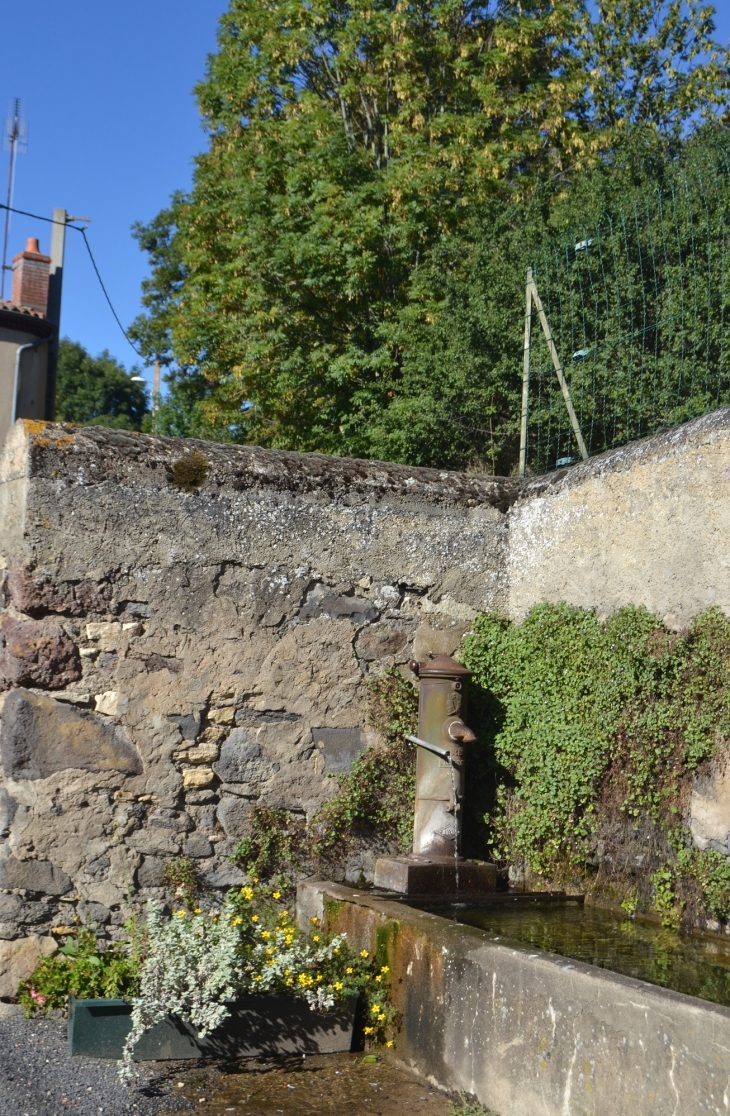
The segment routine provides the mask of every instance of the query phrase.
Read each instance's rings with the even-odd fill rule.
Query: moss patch
[[[177,487],[186,492],[192,492],[199,488],[206,479],[209,468],[208,459],[201,453],[195,450],[172,463],[171,470],[173,481]]]

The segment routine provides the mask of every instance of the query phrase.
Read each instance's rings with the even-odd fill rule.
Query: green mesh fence
[[[730,265],[728,258],[730,232],[730,150],[719,144],[696,152],[655,189],[622,202],[595,221],[587,221],[563,243],[546,246],[534,262],[533,275],[549,323],[585,443],[590,455],[682,422],[730,402]],[[581,458],[545,338],[533,308],[527,438],[527,472],[540,473]]]

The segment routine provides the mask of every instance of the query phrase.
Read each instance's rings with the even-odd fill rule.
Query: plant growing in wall
[[[594,612],[567,605],[542,604],[533,608],[519,626],[496,614],[480,615],[462,647],[462,659],[474,672],[474,683],[482,692],[489,715],[482,729],[498,788],[488,818],[492,855],[508,864],[525,864],[529,872],[547,879],[572,881],[632,912],[654,909],[666,923],[690,922],[702,912],[724,919],[730,918],[730,867],[724,857],[691,848],[687,820],[694,773],[727,749],[730,733],[730,622],[718,608],[705,611],[683,633],[674,633],[644,608],[626,607],[601,622]]]

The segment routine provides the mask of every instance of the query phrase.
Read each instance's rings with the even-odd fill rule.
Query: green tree
[[[143,419],[149,410],[149,398],[145,384],[135,383],[131,376],[140,374],[136,367],[130,372],[106,351],[93,358],[82,344],[63,338],[59,346],[55,420],[84,425],[98,425],[113,428],[140,430]]]
[[[197,161],[193,190],[135,233],[153,266],[142,297],[147,311],[132,328],[145,353],[171,363],[169,401],[159,417],[161,430],[271,445],[436,464],[505,468],[514,434],[507,417],[518,397],[520,361],[513,363],[514,329],[504,327],[506,305],[520,319],[526,235],[538,236],[551,202],[569,190],[577,175],[614,150],[624,130],[636,120],[669,138],[729,84],[720,56],[707,60],[685,44],[711,45],[712,21],[695,7],[636,0],[610,40],[579,2],[478,3],[473,0],[381,0],[366,4],[232,1],[198,97],[208,129],[209,149]],[[639,85],[619,81],[616,59],[641,54],[648,52],[641,79],[656,65],[690,71],[691,82],[665,81],[650,102]],[[669,6],[677,28],[657,45],[651,19]],[[591,72],[605,61],[614,67],[600,86]],[[461,315],[450,323],[441,312],[457,306]]]

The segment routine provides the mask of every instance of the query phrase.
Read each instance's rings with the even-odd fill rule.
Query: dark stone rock
[[[362,597],[338,595],[324,585],[317,585],[310,594],[300,613],[300,617],[305,620],[325,616],[334,619],[348,619],[359,625],[372,622],[379,614],[377,608],[367,599]]]
[[[9,893],[0,893],[0,920],[4,922],[20,921],[20,912],[23,906],[23,901],[19,896]]]
[[[184,741],[194,741],[197,735],[199,726],[199,722],[197,718],[191,714],[187,715],[170,715],[168,719],[179,726]]]
[[[107,856],[102,856],[91,862],[85,869],[87,876],[95,880],[101,880],[106,879],[110,865],[110,860]]]
[[[267,710],[261,711],[244,706],[237,710],[235,717],[236,726],[258,726],[262,724],[293,722],[300,720],[302,715],[288,712]]]
[[[0,617],[0,690],[25,685],[50,689],[61,689],[82,677],[81,662],[78,649],[57,621],[45,620],[18,619],[6,613]]]
[[[219,759],[211,766],[223,783],[238,783],[256,786],[267,779],[271,774],[271,764],[264,756],[259,745],[248,740],[247,731],[242,728],[235,728],[222,746]]]
[[[167,670],[173,673],[177,673],[181,671],[182,667],[182,662],[174,657],[164,656],[154,653],[144,658],[145,667],[148,673],[158,672],[162,670]]]
[[[91,771],[119,771],[129,774],[141,774],[142,766],[137,750],[128,740],[122,729],[90,712],[59,703],[48,697],[31,694],[22,689],[16,689],[6,697],[0,731],[0,756],[5,777],[15,779],[41,779],[61,770],[76,769]]]
[[[129,615],[138,618],[148,618],[154,615],[155,610],[148,604],[144,602],[128,601],[123,604],[123,611]]]
[[[249,801],[238,797],[225,796],[218,805],[217,816],[219,821],[228,837],[239,839],[248,834],[249,830],[249,820],[252,806]]]
[[[246,878],[242,870],[229,863],[224,863],[216,866],[205,874],[204,881],[207,886],[215,888],[222,888],[238,886],[244,883]]]
[[[213,855],[213,847],[208,839],[202,833],[196,832],[189,835],[185,841],[183,847],[183,854],[192,858],[205,858]]]
[[[216,793],[208,789],[187,791],[185,795],[185,799],[186,805],[198,805],[212,803],[216,800]]]
[[[141,864],[136,872],[136,881],[139,887],[143,888],[160,887],[164,885],[164,868],[165,862],[162,858],[150,856],[144,856]]]
[[[30,860],[23,861],[12,857],[0,860],[0,888],[9,889],[21,889],[51,895],[64,895],[69,891],[72,885],[69,877],[60,869],[48,861]]]
[[[82,922],[87,926],[95,924],[99,926],[107,924],[110,920],[111,914],[110,910],[102,904],[94,902],[87,902],[85,901],[79,904],[78,911]]]
[[[9,835],[10,828],[17,809],[17,801],[10,796],[5,788],[0,786],[0,839],[5,838]]]
[[[312,729],[312,734],[316,747],[324,756],[326,763],[326,771],[330,773],[345,773],[349,772],[354,761],[363,749],[362,730],[358,727],[322,727]]]
[[[169,808],[160,808],[149,816],[149,824],[154,827],[172,830],[176,832],[189,832],[194,829],[194,823],[191,817],[183,811],[179,811]]]
[[[18,916],[18,921],[30,925],[37,925],[49,921],[53,916],[55,912],[55,907],[48,903],[44,902],[31,902],[24,902]]]

